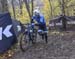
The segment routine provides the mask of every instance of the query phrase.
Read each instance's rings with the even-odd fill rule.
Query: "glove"
[[[30,24],[33,26],[36,24],[32,23]]]

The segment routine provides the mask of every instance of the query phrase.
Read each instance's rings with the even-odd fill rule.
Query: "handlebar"
[[[35,23],[30,24],[33,26],[39,26],[39,24]]]

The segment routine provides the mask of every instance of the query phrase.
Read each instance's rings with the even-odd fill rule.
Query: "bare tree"
[[[28,1],[27,0],[23,0],[25,4],[27,10],[30,18],[31,19],[30,7]]]
[[[66,10],[65,14],[68,16],[69,16],[69,9],[67,7]],[[67,5],[67,3],[65,3],[65,8]],[[68,0],[65,1],[68,2]]]
[[[30,1],[28,0],[23,0],[25,4],[27,10],[30,18],[30,22],[33,14],[33,0],[31,0],[31,4],[32,10],[30,8],[30,4],[29,6],[30,2],[29,4]]]
[[[0,0],[0,11],[1,13],[8,12],[8,7],[7,0]]]
[[[65,12],[65,1],[63,0],[58,1],[60,2],[60,6],[62,14],[62,19],[61,17],[62,21],[62,26],[63,30],[66,30],[66,23]]]
[[[22,0],[19,0],[19,4],[20,10],[20,14],[22,14]]]
[[[32,14],[33,16],[33,12],[34,4],[34,0],[31,0],[32,8],[32,12],[31,10]]]
[[[16,20],[16,15],[14,5],[14,0],[11,1],[11,2],[13,10],[14,17]]]
[[[51,0],[49,0],[50,8],[51,12],[50,16],[51,14],[51,18],[53,18],[53,11],[52,7]]]

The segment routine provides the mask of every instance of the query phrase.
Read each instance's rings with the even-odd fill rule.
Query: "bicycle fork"
[[[32,42],[33,45],[35,43],[34,40],[33,34],[32,36],[30,32],[29,35],[29,42]]]

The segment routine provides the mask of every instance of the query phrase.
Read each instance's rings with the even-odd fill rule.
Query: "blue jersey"
[[[38,24],[42,24],[43,25],[44,24],[45,26],[46,22],[45,19],[43,15],[38,16],[40,17],[34,16],[32,17],[33,21],[34,21],[34,20],[38,22]]]

